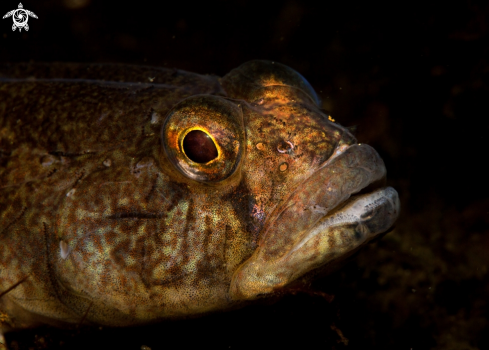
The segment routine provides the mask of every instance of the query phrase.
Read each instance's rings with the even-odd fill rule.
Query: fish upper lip
[[[316,222],[320,220],[336,208],[344,203],[353,195],[359,193],[366,188],[371,189],[370,186],[385,178],[386,170],[383,162],[377,152],[371,147],[365,144],[343,144],[337,147],[331,157],[326,161],[306,180],[297,187],[288,197],[281,206],[275,209],[264,229],[260,242],[264,242],[279,231],[285,229],[275,224],[281,222],[281,217],[296,218],[295,231],[303,231],[314,226]],[[308,215],[311,219],[303,219]],[[285,231],[290,232],[291,228]]]
[[[385,180],[386,170],[383,162],[377,152],[369,145],[360,143],[348,144],[345,143],[337,146],[332,155],[307,179],[296,188],[284,202],[280,208],[275,208],[272,218],[276,218],[293,206],[299,203],[307,210],[312,210],[318,212],[323,212],[323,217],[333,210],[347,201],[350,196],[363,193],[365,189],[371,191],[383,186],[383,181]],[[348,179],[342,180],[335,172],[335,166],[340,172],[347,173],[360,169],[366,174],[361,178],[365,185],[356,187],[354,182],[357,178]],[[330,205],[324,206],[336,193],[341,191],[345,192],[344,198],[335,202]],[[311,192],[311,196],[301,197],[296,195],[310,188],[316,189]],[[271,221],[263,228],[268,232],[274,226]],[[336,166],[335,161],[341,164]],[[332,170],[327,167],[333,168]]]

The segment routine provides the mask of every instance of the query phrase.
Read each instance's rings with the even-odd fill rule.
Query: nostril
[[[277,151],[281,153],[289,153],[294,149],[294,145],[292,142],[285,140],[283,140],[277,147]]]

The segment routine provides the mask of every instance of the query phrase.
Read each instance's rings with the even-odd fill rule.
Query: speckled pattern
[[[43,323],[59,324],[87,322],[119,326],[145,323],[159,319],[202,314],[215,310],[231,308],[282,288],[331,261],[349,253],[393,224],[398,214],[398,199],[396,193],[380,204],[365,209],[360,223],[341,217],[355,203],[348,198],[369,185],[381,183],[385,175],[384,163],[371,147],[358,144],[348,130],[335,123],[319,108],[317,95],[304,78],[288,67],[273,62],[251,61],[221,78],[159,68],[111,65],[51,64],[3,65],[0,69],[0,288],[4,293],[0,300],[1,329],[20,328]],[[201,130],[209,134],[218,149],[218,158],[204,164],[194,163],[184,153],[182,140],[190,130]],[[327,216],[341,219],[340,223],[311,238],[307,234]]]

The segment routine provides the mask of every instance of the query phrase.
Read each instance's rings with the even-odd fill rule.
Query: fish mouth
[[[329,233],[328,242],[328,251],[332,258],[339,256],[374,238],[375,236],[388,230],[395,223],[400,211],[400,201],[397,191],[391,187],[381,187],[368,192],[362,190],[360,194],[356,194],[319,220],[314,226],[294,247],[289,254],[301,249],[317,236]],[[373,186],[368,186],[370,190]]]
[[[338,201],[332,209],[325,210],[326,215],[322,216],[315,224],[310,226],[308,231],[289,253],[290,254],[300,249],[317,235],[323,235],[329,231],[329,253],[333,254],[334,249],[338,252],[334,255],[340,255],[356,247],[345,247],[346,242],[356,246],[368,241],[392,227],[400,214],[400,202],[398,194],[394,188],[386,186],[386,170],[383,162],[374,149],[367,145],[358,144],[354,145],[340,145],[333,154],[319,169],[325,168],[331,165],[340,157],[349,157],[348,152],[352,146],[362,147],[362,153],[371,155],[370,161],[363,164],[359,163],[356,168],[363,169],[365,175],[361,185],[355,185],[355,181],[349,181],[353,185],[346,194],[347,198],[343,201]],[[335,230],[340,234],[334,235]],[[352,232],[346,235],[347,230]]]
[[[369,240],[386,231],[393,225],[399,214],[400,204],[397,192],[391,187],[385,187],[386,170],[383,162],[377,152],[365,143],[340,146],[327,161],[309,178],[294,191],[283,205],[275,210],[265,227],[255,252],[234,274],[229,294],[235,299],[254,299],[260,295],[270,293],[291,283],[309,272],[322,268],[332,261],[345,257]]]

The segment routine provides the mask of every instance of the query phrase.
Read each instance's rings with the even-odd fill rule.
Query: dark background
[[[369,245],[337,272],[314,283],[310,289],[334,296],[334,300],[304,292],[284,297],[275,304],[253,306],[242,310],[209,316],[203,319],[165,323],[161,325],[126,330],[96,329],[65,331],[44,329],[13,334],[8,338],[12,348],[140,348],[145,344],[153,349],[174,348],[361,349],[489,349],[488,295],[489,237],[488,135],[489,127],[489,11],[488,1],[410,1],[383,3],[367,1],[212,1],[189,2],[185,1],[131,2],[76,0],[30,1],[21,3],[40,18],[29,20],[29,32],[11,31],[12,18],[0,20],[0,61],[28,61],[111,62],[162,66],[221,76],[249,59],[269,59],[289,65],[307,78],[322,99],[324,108],[342,125],[358,127],[358,139],[375,147],[386,162],[389,184],[398,189],[402,202],[402,214],[395,229],[378,242]],[[18,7],[17,1],[1,1],[2,14]]]

